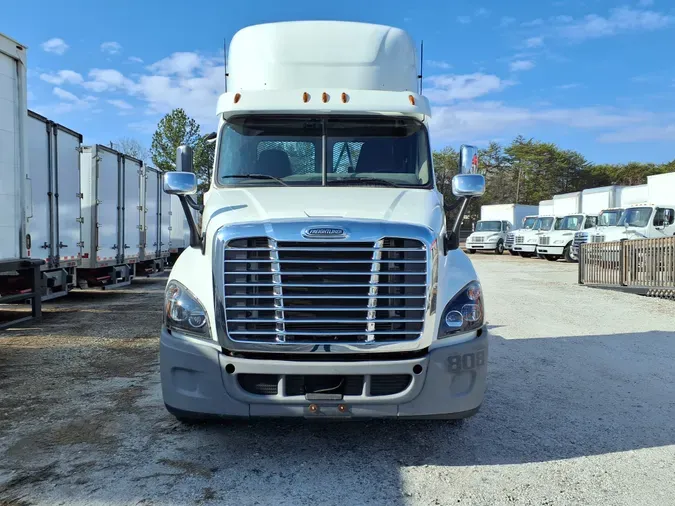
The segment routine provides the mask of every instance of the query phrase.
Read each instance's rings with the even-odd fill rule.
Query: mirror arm
[[[464,197],[461,201],[461,206],[452,229],[449,234],[446,229],[446,234],[444,238],[444,254],[447,255],[448,251],[459,249],[460,239],[460,230],[462,221],[472,197]]]
[[[203,212],[204,208],[204,206],[199,204],[190,196],[186,196],[186,200],[189,206],[193,209],[199,212]]]
[[[182,195],[178,195],[190,230],[190,246],[194,248],[202,248],[202,241],[199,235],[196,224],[192,215],[190,211],[190,206],[188,202],[189,197]]]

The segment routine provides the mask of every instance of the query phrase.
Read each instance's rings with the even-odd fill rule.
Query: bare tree
[[[149,150],[138,140],[133,138],[124,137],[119,139],[111,144],[113,148],[122,153],[131,156],[140,160],[147,165],[152,165],[151,162]]]

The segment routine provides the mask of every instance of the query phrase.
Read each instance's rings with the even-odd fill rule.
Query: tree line
[[[553,195],[579,191],[585,189],[613,185],[635,185],[647,183],[647,176],[675,171],[675,160],[662,164],[631,162],[623,164],[591,164],[580,152],[562,149],[555,144],[543,142],[519,136],[506,146],[493,141],[485,148],[479,150],[479,169],[486,177],[486,190],[484,196],[473,201],[467,214],[469,220],[479,217],[481,205],[518,203],[523,204],[538,205],[540,201],[552,199]],[[447,202],[453,202],[450,184],[452,176],[458,172],[459,153],[451,146],[432,153],[439,191],[443,193]]]
[[[540,201],[551,199],[553,195],[610,185],[636,185],[646,183],[649,175],[675,171],[675,160],[662,164],[631,162],[623,164],[591,164],[580,152],[562,149],[555,144],[518,136],[507,146],[493,141],[486,147],[479,150],[479,169],[486,177],[486,191],[483,197],[473,201],[467,214],[469,219],[477,219],[481,205],[514,203],[537,205]],[[208,189],[214,161],[215,143],[209,143],[201,132],[199,124],[179,108],[172,111],[161,119],[153,136],[149,152],[137,140],[125,138],[114,144],[117,149],[165,171],[175,170],[175,155],[177,147],[184,144],[194,148],[194,168],[202,191]],[[453,202],[450,180],[458,171],[459,154],[452,146],[433,152],[433,161],[439,190],[443,193],[447,204]]]

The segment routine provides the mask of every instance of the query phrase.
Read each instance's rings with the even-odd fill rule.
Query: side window
[[[598,218],[594,216],[590,216],[586,218],[586,220],[584,228],[587,229],[591,228],[596,226]]]
[[[317,173],[315,146],[312,142],[300,141],[260,141],[257,146],[257,159],[261,161],[261,153],[268,151],[272,152],[283,157],[284,152],[288,159],[287,166],[290,162],[290,172],[292,175],[299,174]],[[281,174],[282,176],[289,174]]]
[[[349,141],[341,141],[336,143],[333,145],[332,156],[332,172],[345,174],[354,172],[363,144],[363,142]]]
[[[653,222],[654,226],[668,226],[672,225],[675,221],[675,210],[666,208],[660,208],[656,211]]]

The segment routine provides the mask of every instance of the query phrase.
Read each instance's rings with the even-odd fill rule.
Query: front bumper
[[[486,250],[495,250],[497,247],[498,241],[493,241],[495,242],[473,243],[468,242],[466,243],[466,247],[467,249]]]
[[[403,360],[334,362],[269,360],[228,357],[216,345],[198,344],[196,340],[173,336],[163,327],[160,340],[160,370],[164,402],[171,411],[197,415],[211,415],[219,417],[386,418],[461,418],[476,411],[482,403],[486,386],[488,348],[487,329],[485,326],[479,336],[467,342],[436,348],[421,357]],[[334,400],[309,400],[300,395],[286,396],[281,393],[274,395],[254,395],[242,388],[236,376],[241,373],[279,375],[283,382],[284,375],[336,375],[410,374],[413,378],[407,388],[398,394],[381,396],[356,395]],[[316,406],[310,412],[310,405]]]
[[[513,248],[514,251],[520,252],[533,253],[535,252],[537,247],[536,244],[515,244]]]
[[[556,255],[562,256],[565,248],[564,244],[560,246],[554,245],[556,246],[549,245],[547,246],[537,246],[535,251],[539,254]]]

